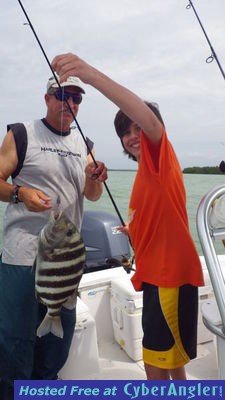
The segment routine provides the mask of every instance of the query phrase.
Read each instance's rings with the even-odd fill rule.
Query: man
[[[46,335],[41,338],[36,338],[36,329],[46,311],[45,306],[38,304],[35,297],[33,264],[36,255],[38,234],[47,221],[51,208],[56,204],[59,197],[62,208],[70,206],[70,218],[80,231],[83,212],[83,196],[92,201],[98,200],[102,193],[102,183],[107,177],[106,168],[102,162],[93,163],[91,156],[87,152],[87,146],[78,130],[70,130],[70,126],[78,112],[82,97],[85,92],[79,79],[71,76],[61,84],[62,91],[53,77],[49,79],[45,96],[47,111],[46,117],[42,119],[23,124],[13,124],[8,126],[8,131],[0,149],[0,200],[9,203],[6,210],[4,220],[3,243],[2,255],[0,265],[0,379],[0,400],[13,400],[13,379],[57,379],[57,373],[63,366],[67,358],[74,331],[76,316],[74,310],[62,309],[61,317],[64,333],[63,340],[51,334]],[[88,140],[90,150],[94,143]],[[6,181],[12,176],[12,184]]]
[[[171,144],[168,139],[160,113],[154,104],[145,102],[133,93],[73,54],[58,55],[51,64],[63,81],[70,74],[75,74],[84,82],[93,86],[120,108],[114,121],[115,127],[126,153],[139,162],[138,168],[132,191],[129,207],[129,232],[135,254],[136,271],[132,278],[133,287],[137,290],[143,290],[143,312],[142,323],[144,335],[143,340],[143,357],[147,378],[152,380],[177,379],[186,379],[184,365],[196,356],[198,300],[198,287],[204,284],[200,261],[189,231],[186,207],[186,200],[185,191],[181,168]],[[126,227],[120,229],[126,232]]]

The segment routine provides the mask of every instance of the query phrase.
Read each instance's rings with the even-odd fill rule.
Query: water
[[[196,226],[196,212],[201,199],[208,191],[214,187],[225,184],[225,176],[221,175],[204,175],[184,174],[184,179],[187,195],[187,208],[191,233],[198,251],[201,256],[202,252],[197,233]],[[135,171],[108,171],[108,177],[107,184],[115,202],[119,210],[124,221],[127,221],[127,210],[133,182],[135,175]],[[106,190],[104,189],[102,197],[96,202],[85,201],[85,209],[90,210],[100,210],[109,212],[115,215],[116,212]],[[0,219],[2,219],[6,203],[0,203]],[[221,255],[225,250],[222,245],[222,244],[218,243],[217,250]],[[0,245],[2,242],[2,223],[0,229]]]
[[[202,255],[202,252],[197,233],[196,226],[196,215],[198,206],[203,196],[214,187],[225,184],[225,176],[221,175],[206,175],[184,174],[184,179],[187,197],[187,208],[191,233],[199,254]],[[135,175],[135,171],[109,171],[109,177],[107,181],[107,184],[125,222],[127,219],[127,212],[131,190]],[[86,209],[104,210],[115,214],[115,211],[105,189],[99,202],[93,203],[85,201],[85,205]],[[220,254],[224,253],[224,248],[219,242],[216,247]]]

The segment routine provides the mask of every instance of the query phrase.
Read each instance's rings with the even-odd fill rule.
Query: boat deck
[[[127,336],[132,335],[131,328],[136,330],[136,325],[141,325],[141,307],[137,295],[132,293],[137,309],[134,310],[134,314],[127,313],[126,306],[126,301],[131,302],[129,295],[131,289],[130,285],[130,276],[126,274],[122,267],[110,270],[100,271],[85,275],[82,279],[80,289],[79,309],[81,304],[84,309],[78,312],[76,328],[69,357],[66,364],[59,374],[60,379],[85,380],[146,380],[143,362],[141,360],[141,334],[139,339],[132,342]],[[192,380],[215,380],[219,379],[219,373],[217,364],[216,347],[216,342],[215,337],[203,326],[200,313],[199,326],[199,333],[202,338],[198,342],[197,358],[186,364],[187,379]],[[112,308],[112,297],[113,283],[116,280],[121,287],[121,296],[115,304],[116,299],[113,300],[115,305],[119,308],[119,315],[123,321],[123,327],[119,330],[123,336],[123,331],[126,327],[126,318],[134,318],[125,335],[125,341],[129,342],[131,347],[138,347],[138,351],[136,359],[128,355],[122,339],[122,346],[115,336],[115,323]],[[203,289],[203,300],[199,297],[201,303],[206,297],[206,288]],[[126,293],[126,284],[128,289]],[[210,291],[210,299],[212,294]]]
[[[100,373],[90,375],[83,379],[95,380],[93,379],[102,380],[146,380],[143,362],[141,361],[135,363],[128,357],[122,348],[120,348],[118,344],[114,342],[115,343],[105,343],[99,346],[100,366]],[[218,368],[214,340],[206,343],[198,345],[198,355],[196,359],[191,361],[186,367],[187,379],[190,380],[218,380]]]

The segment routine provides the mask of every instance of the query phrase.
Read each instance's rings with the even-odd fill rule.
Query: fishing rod
[[[197,19],[205,36],[210,48],[212,52],[211,56],[210,56],[206,59],[206,63],[210,63],[215,59],[222,75],[225,80],[225,73],[220,63],[216,53],[212,45],[204,28],[200,19],[194,6],[192,1],[190,0],[189,0],[189,4],[186,7],[186,9],[188,9],[192,8]]]
[[[63,91],[62,86],[61,86],[56,74],[52,67],[50,62],[44,49],[38,37],[29,17],[21,1],[22,0],[18,0],[19,3],[26,18],[28,22],[23,25],[29,25],[36,39],[43,54],[52,73],[61,91]],[[96,167],[98,166],[98,165],[91,151],[91,149],[87,141],[79,124],[76,117],[73,112],[68,101],[69,100],[65,100],[68,107],[73,117],[77,127],[85,143],[93,161]],[[124,222],[119,210],[113,198],[106,182],[103,182],[103,183],[112,203],[123,226],[125,226],[125,222]]]

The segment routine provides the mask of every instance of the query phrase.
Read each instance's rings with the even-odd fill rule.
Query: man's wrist
[[[22,186],[16,185],[13,190],[12,194],[11,195],[11,202],[14,204],[16,204],[22,201],[20,199],[19,196],[19,191],[21,187]]]

